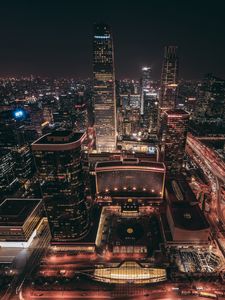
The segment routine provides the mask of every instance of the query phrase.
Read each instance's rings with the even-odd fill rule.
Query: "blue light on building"
[[[149,149],[148,150],[149,154],[155,154],[156,150],[156,147],[152,146],[147,148]]]
[[[12,113],[14,119],[20,121],[20,120],[24,120],[25,119],[27,114],[25,110],[20,108],[16,108],[18,109],[15,109]]]

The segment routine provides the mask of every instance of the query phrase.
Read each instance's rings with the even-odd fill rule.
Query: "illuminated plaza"
[[[146,257],[154,252],[154,250],[159,250],[159,245],[162,240],[159,225],[159,221],[157,218],[157,210],[144,206],[139,207],[130,197],[126,203],[121,206],[107,206],[103,208],[100,220],[96,241],[96,246],[102,248],[104,252],[106,251],[122,257],[131,256],[136,254],[140,257]]]
[[[115,265],[111,267],[107,268],[99,268],[95,270],[94,274],[94,278],[97,280],[106,282],[111,283],[116,283],[121,284],[130,283],[141,284],[154,283],[166,280],[166,269],[160,269],[145,267],[142,265],[135,262],[126,261],[120,265]]]

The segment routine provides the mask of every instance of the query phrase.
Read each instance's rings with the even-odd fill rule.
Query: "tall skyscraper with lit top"
[[[110,152],[116,150],[116,106],[115,83],[114,58],[113,42],[111,29],[108,25],[104,24],[94,24],[93,51],[93,64],[94,104],[94,109],[95,121],[94,125],[96,136],[96,150],[100,152]]]
[[[178,50],[177,46],[166,46],[164,52],[164,57],[162,69],[161,80],[161,89],[160,93],[159,110],[159,123],[162,118],[163,113],[167,110],[172,109],[174,109],[176,105],[177,90],[178,82]]]
[[[151,86],[151,74],[152,70],[151,67],[142,67],[141,82],[141,113],[143,116],[144,112],[144,103],[146,96],[146,94],[150,92]]]

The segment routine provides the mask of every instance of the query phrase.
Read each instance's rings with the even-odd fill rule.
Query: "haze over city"
[[[4,1],[1,6],[1,34],[2,40],[0,54],[1,76],[27,75],[32,74],[41,76],[86,78],[91,77],[92,65],[90,50],[92,46],[92,23],[97,22],[107,22],[113,27],[115,50],[116,79],[131,78],[139,79],[140,75],[139,69],[145,65],[152,65],[154,79],[159,79],[161,70],[161,60],[164,45],[175,44],[179,46],[181,54],[180,59],[181,68],[180,73],[181,78],[190,79],[201,79],[206,72],[214,72],[219,76],[225,77],[224,69],[225,61],[224,55],[225,47],[224,33],[225,29],[223,13],[224,9],[224,1],[208,1],[142,1],[138,2],[132,1],[115,1],[111,4],[105,1],[37,1],[23,1]]]

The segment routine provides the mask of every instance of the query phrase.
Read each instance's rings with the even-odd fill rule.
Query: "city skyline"
[[[11,17],[6,25],[7,13],[3,15],[3,46],[0,50],[0,75],[6,65],[8,70],[20,71],[24,76],[0,78],[0,300],[83,299],[141,300],[145,299],[166,300],[225,299],[225,80],[222,75],[224,55],[216,52],[221,41],[223,25],[217,31],[219,9],[214,3],[208,19],[209,6],[175,1],[160,4],[144,1],[134,5],[124,2],[119,6],[99,1],[77,3],[31,3],[21,0],[20,6],[15,4],[10,10]],[[36,76],[35,71],[51,73],[52,77]],[[200,80],[195,80],[193,75],[204,70]],[[183,79],[182,74],[190,74],[192,79]],[[33,70],[32,75],[25,75],[27,69]],[[119,79],[127,74],[129,78]],[[10,49],[2,55],[9,45]],[[105,20],[96,20],[103,16]]]
[[[191,1],[187,5],[174,1],[168,3],[164,0],[157,4],[143,0],[138,6],[125,2],[110,9],[102,1],[74,4],[70,2],[65,3],[41,2],[39,6],[23,1],[13,4],[13,10],[6,2],[2,6],[2,14],[1,21],[3,43],[0,52],[1,76],[37,75],[44,76],[84,78],[91,77],[92,69],[91,57],[92,45],[92,29],[93,23],[101,21],[108,23],[112,26],[114,35],[116,75],[116,79],[129,78],[140,79],[141,67],[146,65],[152,67],[152,74],[154,79],[159,79],[161,71],[161,59],[165,45],[177,45],[180,50],[180,63],[181,67],[180,78],[193,79],[201,79],[205,73],[213,72],[220,77],[225,77],[223,67],[225,63],[223,54],[225,47],[224,34],[225,28],[222,18],[223,2],[213,6],[202,1],[195,3]]]

